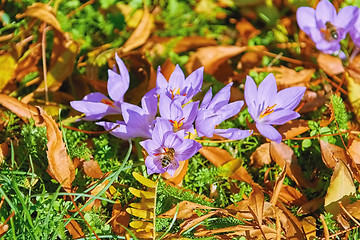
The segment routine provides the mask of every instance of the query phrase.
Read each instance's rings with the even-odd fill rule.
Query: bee
[[[338,39],[338,33],[336,28],[332,23],[328,21],[327,23],[326,21],[325,27],[326,25],[326,29],[321,29],[321,32],[324,34],[325,38],[327,41],[336,40]]]
[[[174,159],[175,151],[173,148],[168,148],[170,149],[165,149],[165,152],[157,155],[162,155],[162,158],[159,160],[161,160],[161,164],[163,168],[167,168],[173,160]]]

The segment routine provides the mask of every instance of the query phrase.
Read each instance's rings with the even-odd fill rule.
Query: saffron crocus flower
[[[82,100],[78,101],[73,101],[69,104],[76,110],[85,114],[85,117],[81,120],[93,121],[98,120],[107,115],[116,114],[121,114],[121,104],[123,103],[124,93],[128,90],[129,86],[129,74],[127,68],[116,53],[115,57],[120,73],[118,74],[113,70],[108,69],[108,80],[107,87],[109,95],[111,99],[101,93],[97,92],[86,95]]]
[[[196,129],[198,136],[202,136],[211,137],[215,134],[220,136],[234,140],[237,140],[245,138],[251,135],[252,131],[233,128],[225,129],[216,129],[215,127],[225,120],[239,113],[244,103],[243,101],[238,101],[229,103],[230,97],[230,89],[233,83],[230,83],[224,87],[212,98],[212,89],[209,90],[204,97],[199,110],[195,123]]]
[[[317,49],[327,54],[332,54],[340,50],[340,41],[346,37],[346,35],[350,30],[354,24],[358,16],[358,8],[354,6],[348,6],[340,10],[338,15],[334,6],[327,0],[321,0],[315,9],[308,7],[300,7],[297,11],[297,21],[299,26],[305,33],[309,35],[316,45]]]
[[[107,131],[113,129],[110,133],[115,136],[122,139],[126,140],[137,137],[147,138],[151,138],[152,128],[153,130],[154,124],[155,116],[157,112],[157,105],[158,99],[156,93],[156,89],[154,88],[142,97],[141,103],[142,107],[137,106],[129,103],[124,102],[122,105],[122,114],[124,121],[117,121],[116,123],[103,121],[96,124],[104,127]]]
[[[260,84],[258,89],[253,79],[249,76],[247,76],[245,86],[244,95],[246,103],[247,104],[249,113],[254,120],[256,127],[261,134],[269,139],[279,143],[281,142],[282,138],[281,134],[271,125],[281,125],[291,120],[298,118],[301,115],[293,110],[299,103],[306,89],[305,87],[293,87],[281,90],[282,91],[277,92],[277,87],[275,78],[273,74],[269,74]]]
[[[185,79],[184,73],[178,65],[176,65],[175,69],[171,75],[168,82],[165,78],[160,71],[160,66],[158,67],[156,85],[158,89],[157,94],[163,94],[167,95],[171,99],[177,98],[181,99],[182,104],[186,103],[192,99],[201,89],[203,81],[203,72],[204,68],[202,66],[193,72]]]
[[[185,135],[183,130],[174,133],[172,124],[168,120],[162,119],[157,119],[155,126],[152,133],[152,138],[144,141],[140,142],[140,145],[147,151],[148,155],[145,160],[145,165],[146,165],[148,174],[168,172],[172,177],[179,166],[179,161],[183,161],[188,159],[198,152],[198,150],[203,146],[194,140],[190,139],[185,139],[184,136]]]
[[[159,107],[159,111],[162,118],[166,119],[173,124],[173,131],[175,132],[180,130],[184,130],[186,132],[194,132],[193,123],[196,117],[198,109],[199,101],[191,102],[182,107],[181,100],[177,98],[171,99],[165,94],[160,95]]]

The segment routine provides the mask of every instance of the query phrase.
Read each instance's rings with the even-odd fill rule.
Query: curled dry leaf
[[[324,206],[326,211],[332,213],[335,218],[339,214],[341,209],[338,203],[341,200],[342,206],[346,206],[350,203],[350,199],[355,196],[356,190],[352,176],[350,171],[346,165],[343,161],[338,161],[335,166],[333,174],[330,180],[330,184],[328,188],[327,193],[325,197],[325,202]]]
[[[83,231],[82,230],[81,225],[80,227],[79,223],[72,219],[69,223],[65,226],[66,228],[69,232],[73,239],[76,239],[85,237],[85,235]],[[71,218],[71,216],[69,215],[64,216],[65,219]]]
[[[261,33],[261,31],[255,28],[247,19],[243,17],[240,21],[236,23],[235,27],[238,32],[241,39],[241,42],[244,44],[242,45],[247,45],[249,39],[250,39],[256,36]]]
[[[306,86],[309,81],[310,81],[312,76],[315,72],[315,69],[304,69],[298,72],[297,73],[294,69],[288,68],[284,66],[279,66],[281,67],[272,67],[256,68],[252,69],[252,71],[261,72],[272,72],[275,76],[277,85],[281,89],[294,86]]]
[[[306,90],[304,95],[302,99],[304,102],[305,103],[299,111],[299,113],[305,113],[314,111],[319,108],[319,107],[324,105],[328,98],[325,96],[325,92],[322,90],[315,92]]]
[[[99,165],[97,161],[91,160],[87,161],[83,161],[82,165],[85,173],[88,176],[93,178],[97,178],[100,179],[103,175],[103,174]]]
[[[344,149],[339,147],[335,145],[324,141],[320,139],[319,141],[320,143],[322,159],[325,164],[328,168],[330,168],[334,169],[339,160],[345,160],[347,157]]]
[[[347,211],[348,211],[350,215],[358,219],[359,221],[360,219],[360,200],[357,200],[357,201],[346,206],[345,207]]]
[[[172,176],[166,172],[162,174],[162,177],[166,179],[168,180],[166,181],[174,185],[176,185],[182,187],[182,182],[187,172],[188,168],[188,160],[184,160],[186,161],[181,161],[179,162],[179,166],[176,170],[173,176]]]
[[[321,68],[329,75],[336,75],[344,72],[345,70],[343,66],[342,60],[338,57],[335,57],[327,54],[321,53],[320,53],[317,58],[317,61],[320,67]]]
[[[153,24],[154,19],[152,15],[146,7],[143,12],[143,15],[141,20],[139,24],[129,38],[121,48],[122,52],[128,52],[142,45],[146,42],[150,35]]]
[[[297,183],[297,185],[304,187],[312,187],[317,183],[311,183],[304,178],[304,174],[301,169],[297,161],[297,159],[293,151],[289,146],[284,143],[277,144],[276,142],[272,141],[270,144],[270,151],[271,157],[279,166],[283,168],[286,164],[287,166],[287,175],[293,180]]]
[[[348,151],[351,157],[356,164],[360,164],[360,139],[358,138],[356,138],[356,139],[352,141],[351,145],[349,146]]]
[[[320,198],[315,198],[305,203],[298,209],[297,213],[302,215],[306,215],[311,213],[315,211],[320,207],[323,206],[324,202],[324,198],[322,197]]]
[[[130,219],[130,215],[126,211],[124,207],[123,209],[120,203],[115,203],[113,207],[112,214],[112,222],[111,220],[112,231],[119,235],[123,234],[125,232],[125,228],[121,226],[123,226],[128,227]]]
[[[8,144],[5,142],[4,142],[0,144],[0,165],[1,165],[4,159],[8,154]]]
[[[310,130],[310,128],[307,120],[299,119],[294,119],[296,120],[292,120],[278,127],[277,129],[283,137],[283,140],[290,139],[295,137]]]
[[[270,164],[271,162],[270,149],[270,143],[264,143],[256,149],[250,157],[251,162],[250,165],[252,165],[255,167],[260,168],[267,164]]]
[[[44,22],[45,22],[50,25],[55,29],[58,31],[62,32],[62,30],[59,22],[56,17],[55,18],[54,12],[51,6],[47,4],[37,2],[30,6],[26,8],[26,9],[25,13],[19,14],[16,15],[16,18],[31,17],[37,18]]]
[[[360,83],[356,81],[351,77],[350,78],[349,74],[345,74],[346,78],[347,82],[346,80],[348,90],[348,94],[349,100],[351,104],[353,111],[355,114],[358,121],[359,123],[360,121],[360,98],[359,94],[360,90]]]
[[[192,202],[187,201],[183,201],[168,211],[162,214],[157,216],[157,217],[162,218],[173,218],[176,213],[177,209],[178,206],[179,208],[177,216],[177,219],[184,219],[189,218],[195,214],[194,211],[194,210],[199,209],[209,209],[209,210],[213,209],[217,209],[219,208],[215,208],[197,204]]]

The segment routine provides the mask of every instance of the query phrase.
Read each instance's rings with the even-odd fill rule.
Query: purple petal
[[[169,133],[171,134],[165,134],[164,139],[164,146],[167,148],[174,148],[176,151],[176,146],[177,146],[181,145],[183,140],[176,134],[172,132]]]
[[[136,120],[136,118],[143,118],[141,117],[145,114],[144,113],[143,109],[139,107],[139,106],[124,102],[122,105],[122,112],[123,118],[125,123],[127,123],[131,120],[130,119]]]
[[[334,21],[334,26],[337,28],[342,28],[347,30],[351,28],[355,23],[357,19],[359,12],[359,11],[358,7],[352,6],[347,6],[340,10]]]
[[[107,87],[109,95],[113,100],[119,102],[123,102],[123,99],[126,91],[128,90],[129,86],[129,74],[127,69],[122,60],[116,54],[115,56],[120,72],[120,74],[118,74],[113,71],[109,69],[108,72],[108,82]]]
[[[284,109],[282,110],[276,110],[272,113],[263,118],[263,122],[267,124],[276,125],[281,125],[289,121],[297,118],[300,117],[300,114],[296,112],[291,110]]]
[[[167,168],[166,171],[167,172],[172,176],[174,176],[175,171],[177,170],[179,166],[179,162],[175,160],[174,161],[173,160]]]
[[[324,40],[316,43],[316,48],[323,52],[327,54],[332,54],[340,50],[341,46],[339,42],[340,41],[334,40],[329,42],[325,40]]]
[[[200,108],[208,108],[209,105],[212,97],[212,89],[210,86],[210,88],[207,93],[206,93],[200,106]]]
[[[202,145],[194,140],[190,139],[184,139],[182,144],[178,147],[174,150],[176,150],[175,155],[178,160],[181,161],[189,159],[198,152]]]
[[[309,29],[312,28],[316,28],[315,9],[308,7],[300,7],[297,11],[296,15],[297,19],[297,22],[301,30],[303,30],[306,34],[311,35],[308,33],[310,33]]]
[[[198,113],[195,123],[196,128],[198,136],[200,137],[203,136],[212,137],[214,129],[217,124],[221,123],[221,120],[219,123],[219,119],[218,116],[213,114],[212,111],[208,110],[200,110]]]
[[[153,155],[159,152],[159,150],[161,147],[161,145],[157,142],[152,140],[152,139],[148,139],[139,143],[147,152],[149,155]]]
[[[275,143],[280,143],[282,139],[282,137],[280,133],[273,127],[270,125],[266,124],[262,124],[256,123],[256,127],[261,134],[265,137],[271,140],[277,142]]]
[[[147,168],[147,173],[150,175],[154,173],[164,173],[165,171],[162,167],[160,159],[156,159],[151,156],[147,156],[145,160],[145,164]]]
[[[100,126],[102,126],[108,131],[112,129],[115,129],[110,132],[110,133],[116,137],[120,138],[124,140],[127,140],[132,138],[133,137],[129,136],[126,126],[124,123],[119,121],[120,122],[115,123],[103,121],[101,122],[100,122],[95,123]]]
[[[166,132],[173,131],[172,127],[173,127],[171,123],[166,119],[164,119],[157,117],[159,118],[156,118],[155,126],[152,133],[152,139],[157,142],[160,143],[164,142],[163,141],[163,138]]]
[[[243,139],[251,135],[252,134],[252,130],[243,130],[234,128],[230,128],[228,129],[216,129],[214,130],[214,134],[227,138],[233,140],[238,140]]]
[[[91,121],[98,120],[107,115],[114,114],[119,114],[120,112],[115,108],[109,106],[103,103],[99,102],[76,101],[75,101],[71,101],[73,102],[70,102],[71,107],[80,112],[84,113],[86,117],[82,120]]]
[[[208,107],[208,109],[213,109],[215,112],[223,106],[229,103],[230,97],[230,90],[233,83],[231,82],[222,88],[213,98]]]
[[[156,92],[156,90],[158,89],[154,88],[145,94],[141,101],[142,101],[142,107],[145,113],[146,113],[150,116],[149,117],[154,119],[156,115],[157,111],[158,103],[158,98]]]
[[[278,92],[275,98],[276,108],[280,108],[293,110],[299,103],[301,100],[305,92],[306,88],[304,87],[291,87],[282,90]]]
[[[271,73],[266,76],[266,77],[260,84],[258,88],[257,97],[257,103],[260,104],[265,104],[259,108],[265,108],[270,105],[269,104],[272,98],[276,95],[277,91],[276,79],[272,73]]]
[[[323,28],[324,28],[327,21],[333,23],[336,16],[336,10],[334,6],[327,0],[323,0],[321,1],[320,1],[316,8],[315,14],[317,21],[321,23],[321,26],[317,26]]]
[[[256,99],[258,94],[256,93],[258,92],[257,87],[253,79],[249,76],[247,76],[246,79],[244,91],[244,98],[248,107],[248,111],[252,118],[255,119],[256,119],[258,114],[257,109]]]
[[[186,123],[190,123],[192,124],[197,116],[198,110],[199,101],[195,101],[197,102],[191,102],[184,106],[183,111],[183,115],[185,118]]]
[[[176,65],[175,69],[174,70],[169,79],[169,86],[171,90],[175,90],[178,89],[181,91],[184,87],[185,76],[183,72],[179,66],[180,65]]]
[[[157,75],[156,84],[158,91],[156,92],[159,94],[163,92],[165,91],[163,91],[159,92],[159,90],[163,90],[167,88],[168,84],[168,82],[162,74],[161,71],[161,67],[159,66],[157,70]]]
[[[203,82],[203,75],[204,67],[201,67],[197,69],[188,76],[185,81],[187,85],[190,83],[191,88],[193,91],[192,96],[196,95],[201,89]]]
[[[308,30],[310,31],[309,32],[308,35],[310,36],[314,43],[316,43],[322,41],[326,41],[324,36],[323,33],[321,33],[320,29],[316,28],[312,28]]]
[[[171,119],[171,106],[172,100],[166,95],[162,94],[160,95],[159,106],[159,110],[161,117],[165,118],[166,119]]]
[[[244,101],[238,101],[227,104],[214,113],[218,115],[220,119],[223,119],[220,121],[223,121],[233,116],[234,116],[239,113],[244,103]]]

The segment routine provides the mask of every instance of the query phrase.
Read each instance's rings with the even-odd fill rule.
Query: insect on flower
[[[162,149],[166,152],[162,153],[155,154],[155,156],[158,155],[162,155],[162,158],[159,160],[161,160],[161,164],[164,169],[168,169],[167,168],[171,163],[174,160],[175,156],[175,152],[174,148],[167,148],[169,149],[164,148]]]
[[[326,22],[325,27],[326,25],[326,29],[323,29],[319,30],[324,34],[326,40],[329,41],[333,40],[337,40],[338,38],[337,28],[330,22],[328,22],[330,21]]]

